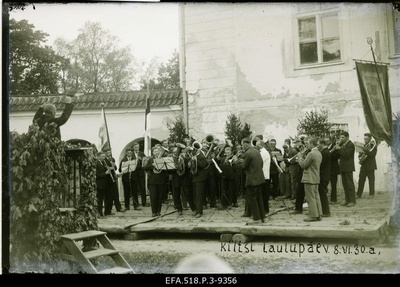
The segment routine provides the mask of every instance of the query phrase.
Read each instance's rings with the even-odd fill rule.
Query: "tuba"
[[[180,143],[176,143],[177,151],[177,155],[174,156],[175,167],[176,167],[177,173],[180,177],[181,176],[185,173],[185,163],[183,158],[180,154],[182,149],[186,148],[185,147],[185,145]]]
[[[195,150],[196,150],[196,154],[192,156],[189,162],[190,171],[193,175],[197,174],[197,156],[199,152],[201,149],[201,145],[198,141],[194,141],[192,145],[192,149]]]
[[[370,152],[375,148],[377,144],[376,143],[374,139],[371,140],[371,141],[366,144],[364,148],[368,150]],[[359,155],[359,164],[362,165],[364,163],[368,156],[365,152],[361,152]]]

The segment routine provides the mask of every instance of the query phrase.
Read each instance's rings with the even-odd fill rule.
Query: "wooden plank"
[[[129,264],[128,263],[118,251],[116,254],[114,254],[111,256],[115,263],[120,267],[127,268],[131,268]],[[100,242],[102,246],[108,249],[115,250],[115,248],[112,244],[108,237],[105,235],[98,237],[98,241]]]
[[[87,231],[76,233],[72,233],[59,236],[63,239],[72,240],[72,241],[76,241],[88,238],[95,237],[106,234],[106,232],[94,230],[89,230],[91,231]]]
[[[83,253],[86,258],[89,259],[97,258],[103,256],[108,256],[113,255],[118,253],[118,251],[110,249],[102,248],[98,249],[97,249],[89,251]]]
[[[126,274],[133,273],[135,272],[131,269],[119,267],[113,267],[113,268],[102,270],[96,273],[99,274]]]
[[[64,244],[71,253],[75,259],[74,261],[78,263],[83,268],[84,272],[91,274],[96,274],[97,272],[95,267],[84,255],[79,246],[77,246],[76,242],[68,239],[63,239]]]

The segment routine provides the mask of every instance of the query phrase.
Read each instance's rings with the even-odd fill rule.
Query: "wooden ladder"
[[[132,269],[127,262],[122,256],[119,251],[117,251],[108,238],[105,232],[94,230],[68,234],[60,236],[64,247],[61,254],[61,258],[78,263],[83,269],[84,273],[95,274],[121,274],[134,273]],[[116,267],[100,270],[97,269],[92,260],[104,256],[108,256],[112,258],[116,265]],[[88,251],[84,251],[82,247],[77,242],[82,240],[85,240],[88,246],[96,246],[96,248],[89,248]]]

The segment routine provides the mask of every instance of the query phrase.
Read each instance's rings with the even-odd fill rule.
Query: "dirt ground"
[[[392,233],[390,241],[383,244],[366,246],[350,242],[337,242],[324,240],[311,242],[304,239],[282,239],[260,238],[246,245],[238,246],[221,243],[218,236],[209,236],[195,237],[170,234],[142,240],[132,241],[120,240],[116,238],[111,239],[116,248],[120,250],[134,271],[139,274],[168,273],[174,273],[181,260],[187,256],[194,254],[214,254],[228,263],[236,273],[246,274],[265,273],[275,274],[286,273],[314,273],[331,274],[354,273],[367,273],[384,274],[399,273],[400,267],[399,237]]]

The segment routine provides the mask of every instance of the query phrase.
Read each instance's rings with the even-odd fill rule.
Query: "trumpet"
[[[302,158],[303,156],[308,154],[311,150],[312,149],[306,148],[305,148],[299,152],[294,156],[288,159],[288,162],[291,163],[293,159],[294,160],[297,161],[301,155]]]
[[[106,166],[113,183],[115,182],[115,178],[114,178],[112,170],[113,172],[114,168],[114,167],[108,165],[107,162],[108,161],[104,161],[105,166]]]

